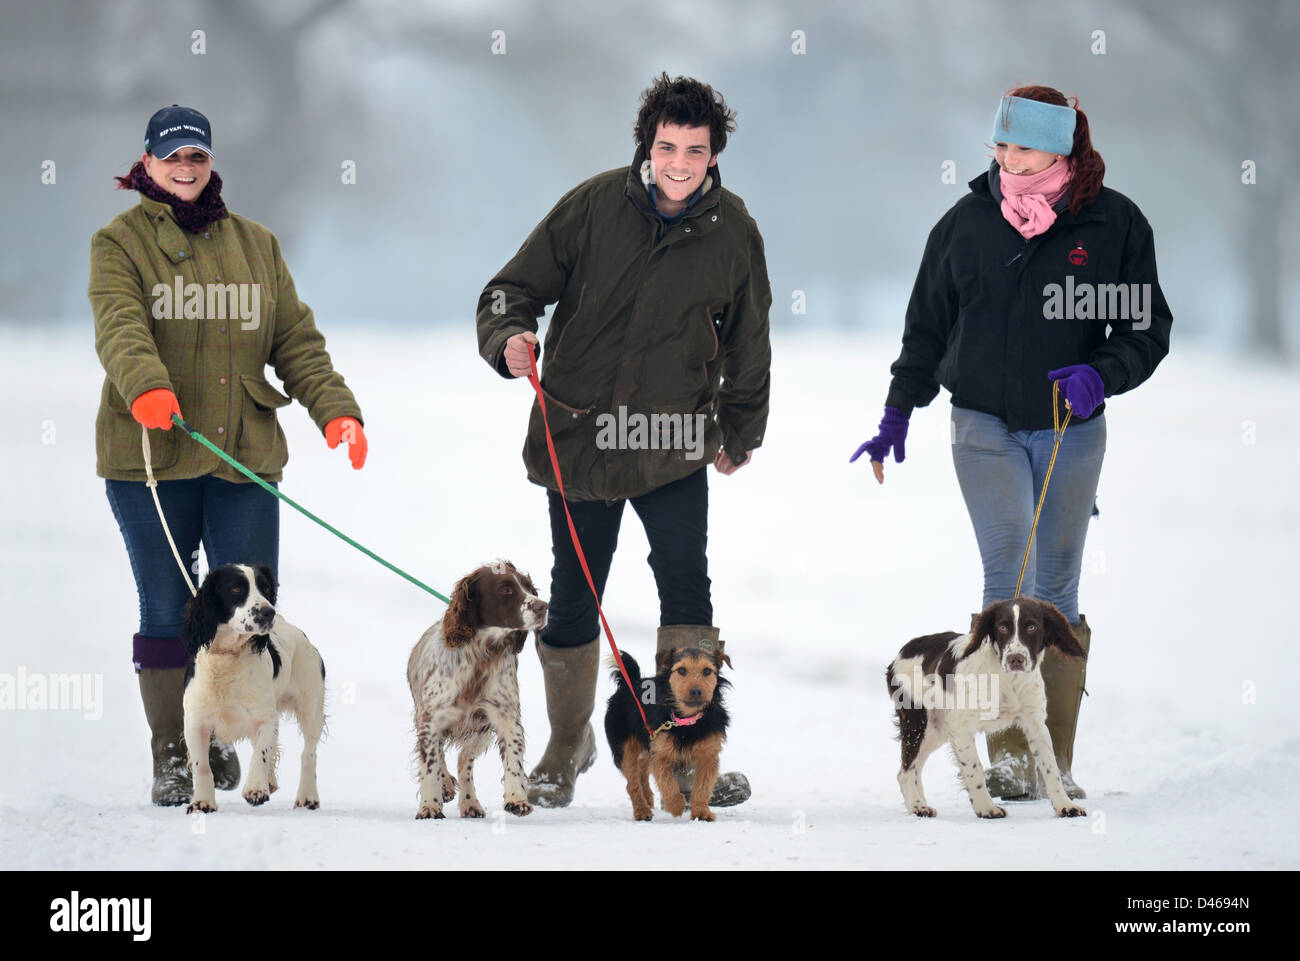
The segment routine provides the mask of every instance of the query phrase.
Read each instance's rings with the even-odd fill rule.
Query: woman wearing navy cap
[[[852,455],[868,452],[877,481],[883,483],[883,462],[890,449],[901,464],[910,413],[931,403],[942,384],[952,394],[952,451],[957,477],[978,541],[984,572],[983,606],[1013,596],[1054,440],[1052,382],[1056,382],[1072,416],[1062,441],[1020,594],[1056,604],[1088,651],[1091,629],[1078,610],[1078,589],[1087,524],[1092,515],[1105,446],[1104,398],[1130,390],[1147,379],[1167,352],[1172,317],[1158,283],[1152,229],[1134,202],[1101,184],[1106,166],[1093,146],[1086,114],[1050,86],[1024,86],[1003,97],[994,123],[995,160],[931,231],[907,311],[902,350],[895,364],[878,435]],[[1085,679],[1085,662],[1049,651],[1041,666],[1047,698],[1047,724],[1067,792],[1073,799],[1086,796],[1071,776],[1073,745]],[[989,793],[1005,799],[1044,797],[1024,735],[1014,728],[989,737]]]
[[[133,656],[152,739],[154,804],[175,805],[188,802],[192,788],[183,741],[182,697],[187,654],[179,638],[191,592],[174,559],[148,488],[141,442],[142,426],[149,429],[158,496],[179,552],[197,580],[199,545],[205,548],[210,568],[229,562],[278,566],[278,500],[171,424],[174,413],[269,483],[278,482],[289,452],[275,410],[296,399],[306,406],[332,448],[346,441],[354,468],[364,464],[367,446],[357,402],[333,366],[309,308],[300,302],[275,237],[266,227],[228,211],[221,198],[222,179],[213,171],[211,125],[199,111],[176,105],[155,112],[147,127],[144,153],[118,185],[139,191],[141,201],[94,234],[88,293],[95,317],[96,349],[106,372],[96,424],[97,470],[124,539],[140,599],[141,624],[133,639]],[[237,787],[240,766],[233,751],[214,744],[209,751],[217,787]],[[286,396],[266,378],[268,363],[282,382]]]

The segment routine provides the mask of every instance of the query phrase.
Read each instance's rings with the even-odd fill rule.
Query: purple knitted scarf
[[[214,170],[211,174],[209,182],[195,201],[187,202],[156,184],[146,172],[142,161],[136,161],[126,177],[116,177],[119,189],[134,189],[153,200],[170,205],[180,226],[190,232],[202,232],[214,222],[227,214],[227,210],[221,198],[222,180]]]

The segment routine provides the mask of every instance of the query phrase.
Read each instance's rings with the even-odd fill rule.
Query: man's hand
[[[504,355],[509,373],[515,377],[528,377],[531,372],[528,345],[538,345],[539,341],[536,335],[530,332],[524,332],[511,336],[506,342]]]
[[[744,461],[738,465],[734,463],[724,449],[720,448],[714,462],[715,469],[726,476],[734,473],[751,462],[752,458],[752,451],[746,452],[746,457]]]

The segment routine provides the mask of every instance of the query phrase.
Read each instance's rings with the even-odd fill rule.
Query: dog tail
[[[620,651],[620,655],[634,689],[640,689],[641,677],[639,666],[633,656],[626,652]],[[605,660],[606,666],[611,669],[611,676],[617,686],[626,686],[621,672],[611,653]]]

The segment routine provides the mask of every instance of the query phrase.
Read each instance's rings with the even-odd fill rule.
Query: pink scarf
[[[1045,232],[1052,226],[1057,216],[1053,208],[1065,194],[1072,180],[1072,166],[1068,160],[1062,158],[1036,174],[1022,175],[1010,174],[1004,169],[999,171],[1000,185],[1002,193],[1001,211],[1008,222],[1027,239]]]

